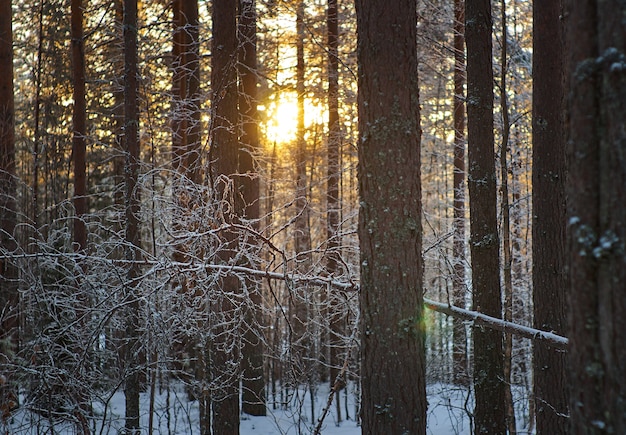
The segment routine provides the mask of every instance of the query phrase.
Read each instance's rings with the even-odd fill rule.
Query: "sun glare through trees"
[[[287,146],[293,144],[297,136],[298,112],[297,93],[285,91],[271,96],[271,100],[264,104],[259,104],[258,109],[261,113],[262,122],[260,124],[261,130],[266,139],[265,143],[270,147],[275,143],[283,146]],[[322,134],[325,129],[324,122],[327,118],[327,110],[320,101],[316,103],[310,99],[306,99],[304,108],[305,128],[309,131],[318,130],[318,134]]]

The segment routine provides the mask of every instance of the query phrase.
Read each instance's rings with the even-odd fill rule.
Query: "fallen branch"
[[[476,324],[511,333],[534,340],[538,340],[559,349],[566,350],[568,345],[568,339],[553,333],[539,330],[499,319],[474,311],[464,309],[424,298],[424,305],[431,310],[443,313],[453,317],[471,321]]]

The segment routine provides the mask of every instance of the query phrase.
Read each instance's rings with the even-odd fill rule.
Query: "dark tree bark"
[[[465,90],[465,52],[464,23],[465,11],[464,0],[454,0],[454,24],[453,28],[454,36],[454,98],[453,102],[454,142],[453,207],[454,205],[453,218],[454,231],[453,246],[454,269],[453,284],[453,304],[458,307],[465,308],[467,290],[465,280],[465,190]],[[453,323],[453,380],[460,385],[468,385],[467,336],[465,324],[462,320],[454,318]]]
[[[186,82],[184,103],[186,111],[189,114],[185,120],[186,137],[185,144],[185,165],[187,172],[187,177],[194,183],[198,184],[202,182],[200,151],[201,145],[201,112],[200,108],[202,98],[200,88],[200,49],[198,0],[182,0],[182,14],[184,29],[183,43],[184,47],[184,58],[183,67],[185,71],[184,81]]]
[[[201,132],[200,109],[201,102],[200,85],[200,54],[198,0],[188,1],[174,0],[172,4],[174,25],[173,40],[173,92],[174,96],[172,129],[173,133],[173,166],[182,175],[193,183],[201,183],[201,168],[200,151]]]
[[[327,259],[326,269],[329,276],[341,275],[340,262],[341,237],[339,233],[340,213],[341,208],[339,195],[341,130],[339,122],[339,57],[338,48],[339,36],[337,0],[328,0],[327,7],[328,87],[328,128],[327,151],[327,220],[326,225],[328,254]],[[330,386],[334,385],[340,372],[342,365],[340,359],[342,351],[343,318],[340,311],[340,306],[333,291],[329,291],[327,304],[329,311],[329,325],[328,338],[330,373]],[[339,393],[344,384],[343,380],[337,384],[339,388],[335,391],[336,411],[337,419],[341,422],[341,410]]]
[[[305,274],[309,272],[311,267],[311,237],[309,223],[309,207],[307,191],[307,155],[305,135],[305,57],[304,53],[305,25],[304,19],[305,5],[303,0],[298,0],[296,8],[296,56],[297,60],[296,71],[297,115],[295,160],[296,180],[296,186],[294,236],[296,267],[299,272]],[[307,330],[310,324],[309,314],[313,293],[310,288],[306,286],[296,287],[294,297],[290,297],[291,309],[291,324],[292,328],[291,345],[294,380],[297,383],[305,379],[311,384],[313,374],[312,359],[318,355],[311,355],[311,349],[313,345],[313,338],[309,335]]]
[[[361,306],[362,422],[363,434],[426,434],[425,358],[423,320],[421,197],[420,170],[420,123],[416,33],[417,16],[415,0],[389,2],[385,0],[357,0],[356,5],[358,40],[357,51],[359,62],[358,84],[359,132],[359,163],[358,170],[360,205],[359,227],[361,276],[360,302]]]
[[[500,23],[501,35],[500,78],[500,108],[502,116],[502,140],[500,148],[500,166],[501,184],[500,188],[501,200],[502,228],[502,245],[503,265],[504,321],[513,322],[513,282],[512,278],[513,252],[511,244],[510,203],[509,199],[508,176],[509,171],[508,162],[508,154],[510,131],[510,122],[507,92],[508,56],[508,39],[506,0],[501,0],[501,19]],[[506,424],[509,435],[516,435],[516,425],[514,405],[511,387],[513,336],[509,331],[504,333],[504,367]]]
[[[87,211],[86,154],[86,106],[85,83],[85,58],[83,34],[83,13],[81,0],[71,0],[71,40],[73,84],[73,97],[74,101],[73,112],[73,148],[72,153],[74,164],[74,196],[73,200],[76,216],[74,220],[74,236],[75,250],[80,251],[86,248],[87,240],[87,233],[84,219]]]
[[[473,309],[496,318],[502,318],[502,306],[499,271],[499,246],[496,211],[496,181],[494,147],[493,84],[492,55],[492,29],[491,6],[489,0],[466,0],[465,33],[467,52],[467,71],[468,161],[469,165],[468,182],[470,202],[470,239],[473,293]],[[475,328],[473,333],[474,339],[474,379],[476,404],[475,409],[475,433],[480,434],[502,434],[506,433],[505,416],[505,390],[503,368],[503,333],[494,330]]]
[[[7,375],[15,354],[18,350],[19,339],[18,334],[18,308],[19,304],[18,283],[18,271],[16,265],[9,256],[16,252],[17,246],[14,232],[17,221],[17,195],[15,149],[15,126],[13,76],[12,13],[12,1],[0,2],[0,256],[0,305],[4,308],[0,320],[0,372]],[[7,376],[0,384],[0,403],[10,407],[10,400],[17,406],[17,389],[13,379]]]
[[[297,31],[296,49],[297,53],[296,80],[296,88],[298,112],[297,116],[296,173],[296,210],[297,214],[295,225],[295,248],[297,261],[302,264],[302,273],[308,272],[311,243],[309,227],[309,208],[307,196],[306,151],[305,128],[305,70],[304,47],[305,28],[304,17],[305,10],[304,1],[298,0],[296,21]],[[306,323],[304,317],[301,322]]]
[[[216,200],[221,202],[221,211],[227,224],[233,222],[234,200],[236,193],[232,182],[238,171],[238,144],[237,126],[238,120],[237,63],[238,58],[237,41],[237,2],[230,0],[217,0],[213,5],[212,96],[212,105],[213,117],[211,134],[212,142],[212,156],[215,160],[214,167]],[[239,346],[232,340],[238,340],[237,333],[231,330],[235,327],[236,306],[234,297],[239,291],[238,279],[230,274],[222,278],[221,285],[216,300],[212,301],[211,316],[217,316],[218,323],[213,333],[211,370],[214,381],[219,382],[218,389],[212,397],[213,418],[212,425],[214,434],[226,434],[239,433]],[[236,234],[225,232],[218,255],[221,261],[227,264],[235,256],[237,248]]]
[[[200,152],[201,142],[201,126],[200,63],[199,20],[197,0],[173,0],[172,5],[174,30],[173,35],[172,92],[173,96],[171,117],[172,137],[172,165],[174,170],[173,189],[173,199],[175,206],[173,221],[174,231],[180,235],[183,242],[176,245],[173,254],[174,261],[186,262],[190,259],[188,238],[182,235],[191,229],[187,227],[189,220],[184,219],[199,203],[196,187],[202,181]],[[200,427],[208,431],[210,427],[210,399],[206,390],[201,387],[207,380],[207,363],[204,351],[198,343],[204,340],[196,334],[191,336],[185,328],[173,351],[185,351],[194,362],[189,374],[195,381],[188,390],[188,395],[199,401]],[[193,284],[194,280],[187,275],[182,275],[172,283],[182,297],[181,302],[192,304],[186,308],[197,313],[195,317],[198,323],[203,323],[204,305],[197,306],[193,301],[202,298],[201,290]],[[202,330],[202,325],[198,324],[196,330]]]
[[[564,111],[565,107],[563,67],[564,48],[560,18],[562,12],[561,1],[535,2],[533,9],[533,145],[532,206],[533,306],[534,328],[557,333],[566,337],[567,308],[566,293],[568,282],[565,267],[565,236],[566,226],[565,181],[566,175]],[[533,371],[536,418],[536,430],[538,434],[568,434],[568,404],[566,370],[566,354],[543,343],[534,342],[533,347]]]
[[[239,20],[238,24],[239,50],[239,73],[240,87],[239,106],[242,128],[242,133],[238,159],[242,205],[239,211],[239,216],[249,222],[254,229],[259,230],[260,208],[260,188],[257,165],[255,158],[259,151],[259,143],[257,103],[257,65],[256,0],[239,0]],[[262,323],[262,296],[259,282],[253,278],[246,281],[249,295],[249,305],[246,309],[246,317],[243,348],[242,411],[247,414],[257,416],[266,415],[265,377],[263,367],[263,358],[264,346],[259,334]]]
[[[124,150],[124,135],[123,131],[124,121],[124,96],[123,75],[124,67],[123,44],[123,10],[124,12],[123,0],[114,0],[116,41],[118,41],[114,50],[115,56],[116,73],[112,89],[113,99],[113,117],[115,122],[114,145],[112,151],[114,182],[115,187],[123,185],[125,181],[124,168],[125,163]],[[125,199],[123,190],[117,187],[114,192],[114,201],[118,210],[123,208]],[[117,232],[121,229],[117,223],[114,228]]]
[[[185,69],[184,70],[185,59],[184,55],[185,51],[185,18],[183,15],[182,6],[183,0],[172,0],[173,28],[172,43],[172,116],[171,122],[172,134],[172,166],[180,175],[186,171],[185,147],[186,149],[186,132],[185,119],[183,105],[187,94],[186,90]]]
[[[570,283],[569,306],[569,338],[568,367],[570,391],[570,434],[595,434],[626,433],[626,376],[626,300],[623,295],[626,272],[625,242],[626,238],[626,131],[623,126],[626,115],[626,26],[623,20],[626,10],[624,3],[619,1],[570,1],[566,3],[566,44],[569,54],[567,68],[569,79],[567,148],[568,176],[566,184],[568,265]]]
[[[131,434],[139,433],[139,401],[141,368],[139,355],[141,346],[140,331],[140,300],[138,279],[141,273],[139,264],[141,247],[139,214],[140,210],[140,200],[138,180],[139,175],[140,157],[138,98],[138,64],[137,41],[137,0],[124,0],[124,15],[123,19],[124,39],[124,112],[125,116],[124,129],[124,146],[126,154],[125,171],[125,222],[126,260],[130,262],[127,277],[128,283],[125,296],[128,312],[126,318],[126,336],[125,365],[130,368],[126,379],[125,392],[126,403],[125,407],[126,429]]]

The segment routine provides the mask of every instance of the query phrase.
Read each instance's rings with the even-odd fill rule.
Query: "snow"
[[[268,416],[258,417],[243,415],[241,419],[240,435],[296,435],[313,433],[319,417],[327,401],[329,388],[327,384],[319,387],[316,394],[315,421],[311,420],[311,406],[309,393],[301,390],[291,396],[291,400],[286,409],[273,409],[272,398],[268,398]],[[464,410],[468,391],[453,386],[442,384],[435,384],[428,387],[428,397],[429,405],[427,434],[433,435],[470,434],[468,413]],[[199,434],[198,404],[194,401],[189,401],[181,385],[170,388],[169,397],[167,391],[160,391],[155,395],[154,434],[188,435]],[[0,428],[12,435],[30,435],[45,433],[53,433],[61,435],[75,434],[77,429],[69,423],[57,421],[53,423],[54,431],[50,430],[51,422],[48,418],[21,408],[12,417],[5,428],[0,422]],[[124,426],[124,392],[117,392],[93,406],[94,414],[91,424],[94,434],[115,435],[120,433]],[[335,402],[331,406],[330,411],[323,423],[321,433],[327,435],[361,435],[361,428],[354,419],[355,411],[354,394],[349,390],[347,407],[350,419],[338,423]],[[141,396],[142,415],[141,420],[142,434],[148,433],[149,394],[144,392]],[[343,417],[346,411],[345,394],[341,393]]]

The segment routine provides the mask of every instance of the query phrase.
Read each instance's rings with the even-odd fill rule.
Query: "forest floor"
[[[311,407],[310,392],[304,389],[289,395],[289,401],[286,406],[275,405],[271,393],[268,402],[268,414],[264,417],[242,416],[240,430],[241,435],[294,435],[313,434],[327,401],[329,389],[328,384],[323,384],[318,387],[315,396],[316,400]],[[427,435],[437,435],[470,434],[470,413],[465,410],[471,410],[472,404],[467,395],[467,390],[444,384],[433,384],[428,387],[428,422]],[[198,401],[188,401],[182,386],[176,386],[167,391],[156,392],[154,405],[153,434],[182,435],[199,434]],[[69,424],[51,420],[38,414],[19,409],[5,427],[0,426],[4,433],[15,435],[33,435],[46,434],[69,435],[76,433],[75,427]],[[124,397],[123,392],[118,392],[94,405],[94,416],[92,423],[93,433],[99,435],[116,435],[123,433]],[[361,435],[361,428],[354,418],[356,412],[355,395],[349,388],[347,393],[340,394],[342,421],[339,421],[335,402],[331,405],[330,410],[322,424],[320,434],[331,435]],[[149,394],[141,394],[141,418],[142,434],[148,434]],[[280,403],[280,392],[275,399]]]

